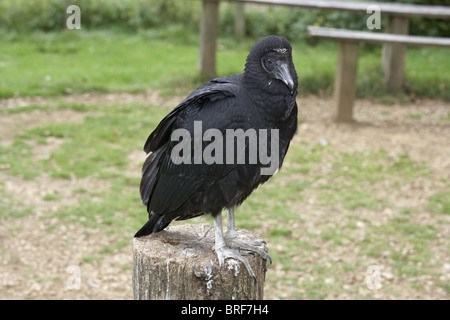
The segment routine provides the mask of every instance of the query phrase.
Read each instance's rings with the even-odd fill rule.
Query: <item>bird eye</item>
[[[263,67],[267,72],[271,72],[274,66],[274,62],[276,62],[271,58],[264,58],[266,59],[262,59],[261,62]]]

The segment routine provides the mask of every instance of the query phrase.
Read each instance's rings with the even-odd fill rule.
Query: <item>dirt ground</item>
[[[13,177],[0,170],[0,179],[4,182],[3,187],[8,194],[17,195],[17,200],[34,208],[33,214],[20,219],[0,220],[0,299],[132,299],[131,279],[132,267],[131,234],[129,245],[112,254],[108,254],[98,261],[83,263],[82,258],[117,240],[114,235],[107,235],[98,229],[81,228],[79,224],[61,223],[55,218],[44,218],[58,209],[59,202],[44,201],[42,196],[58,190],[64,198],[64,192],[80,187],[90,190],[108,187],[88,178],[82,179],[61,180],[42,175],[31,181],[25,181],[19,177]],[[304,140],[309,141],[326,141],[339,151],[379,150],[383,148],[394,154],[407,154],[415,161],[427,163],[435,176],[450,179],[450,121],[441,121],[450,115],[450,104],[438,101],[417,101],[413,103],[398,105],[382,105],[364,100],[357,100],[355,111],[356,124],[336,124],[332,120],[334,102],[331,98],[302,97],[299,101],[301,123],[294,143]],[[16,132],[49,122],[82,121],[86,114],[67,110],[56,110],[0,115],[0,145],[10,145]],[[62,101],[95,104],[142,102],[163,105],[172,108],[183,97],[161,98],[155,91],[144,94],[113,94],[101,95],[85,94],[57,98]],[[444,299],[449,297],[444,291],[425,290],[425,295],[419,297],[416,290],[403,285],[395,298],[390,292],[378,291],[376,298],[383,299],[399,298],[404,299]],[[48,103],[47,99],[39,97],[0,100],[0,108]],[[143,152],[129,154],[130,171],[139,175]],[[37,159],[44,157],[62,142],[55,139],[34,154]],[[426,182],[420,189],[408,191],[419,194],[398,201],[424,201],[422,188],[427,188]],[[445,281],[450,279],[450,258],[448,253],[441,257],[446,272]],[[276,295],[271,290],[280,290],[284,288],[266,288],[265,298],[271,299]],[[71,201],[76,202],[77,197],[66,197]],[[79,275],[80,287],[74,281]],[[394,277],[386,271],[385,278]],[[20,227],[22,232],[13,232]],[[428,280],[424,278],[424,289]],[[344,296],[328,298],[349,298]],[[441,216],[448,221],[449,216]]]

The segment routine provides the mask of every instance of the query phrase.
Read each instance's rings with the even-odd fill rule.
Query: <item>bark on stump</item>
[[[212,249],[214,242],[214,228],[207,224],[194,225],[170,226],[166,230],[133,240],[133,292],[135,300],[162,299],[197,299],[201,300],[224,299],[263,299],[263,292],[266,268],[266,262],[258,255],[249,254],[245,256],[249,261],[256,276],[256,282],[249,274],[242,262],[231,259],[226,259],[221,269],[216,254]],[[252,232],[242,229],[237,229],[237,235],[241,240],[255,241],[262,240],[260,236]],[[263,250],[267,251],[265,244]]]

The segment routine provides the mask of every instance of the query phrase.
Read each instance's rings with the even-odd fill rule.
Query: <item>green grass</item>
[[[204,81],[197,71],[198,51],[198,35],[191,32],[185,32],[181,26],[176,25],[163,30],[141,30],[135,33],[130,33],[118,30],[110,31],[89,31],[85,30],[53,32],[48,33],[34,32],[29,34],[0,30],[0,98],[40,95],[47,96],[76,93],[93,92],[140,92],[151,89],[159,89],[167,95],[187,93]],[[383,78],[380,68],[381,48],[363,47],[360,54],[358,72],[358,96],[376,98],[383,101],[407,100],[407,94],[413,93],[418,97],[438,98],[449,100],[450,68],[445,50],[435,48],[407,49],[405,73],[408,84],[403,95],[390,96],[384,89]],[[325,41],[316,46],[308,46],[304,43],[293,43],[294,51],[294,60],[299,77],[299,93],[304,94],[332,94],[337,55],[336,44]],[[248,52],[255,40],[247,40],[239,43],[227,38],[220,38],[218,46],[217,67],[219,75],[242,72]],[[416,67],[426,65],[427,69]]]
[[[450,191],[445,191],[443,192],[437,193],[429,197],[428,202],[428,208],[431,212],[439,214],[445,214],[449,215],[450,213]]]
[[[125,156],[133,150],[142,148],[136,137],[140,136],[143,141],[150,128],[154,127],[159,119],[164,115],[164,111],[153,108],[147,108],[143,106],[128,105],[113,107],[89,106],[90,111],[104,112],[100,115],[86,116],[83,123],[76,123],[48,124],[19,133],[15,142],[8,148],[0,147],[0,164],[9,167],[10,174],[21,175],[26,179],[32,179],[42,171],[49,173],[53,177],[68,178],[72,175],[81,178],[88,176],[92,177],[109,178],[118,176],[112,168],[123,169],[128,163]],[[31,149],[30,145],[32,141],[39,146],[47,144],[46,139],[52,137],[66,140],[59,149],[53,152],[50,158],[31,164]],[[61,109],[68,109],[70,105],[60,104]],[[78,105],[74,105],[76,112],[80,109]],[[23,113],[30,110],[24,108]],[[105,112],[114,109],[115,112]],[[52,107],[55,111],[59,107]]]
[[[0,202],[0,221],[4,219],[18,218],[22,218],[27,216],[33,213],[33,209],[30,207],[25,207],[22,205],[17,201],[10,199],[2,199]],[[0,188],[0,194],[3,198],[7,194],[4,189]]]
[[[445,289],[446,292],[450,294],[450,281],[440,281],[439,283],[438,281],[438,286],[439,286]]]
[[[168,76],[180,73],[195,73],[197,48],[183,44],[173,45],[169,42],[151,38],[146,34],[133,35],[125,33],[117,33],[113,35],[109,32],[73,32],[67,31],[59,33],[38,33],[30,35],[19,34],[2,41],[1,46],[6,49],[0,53],[0,60],[2,64],[0,71],[0,97],[10,97],[14,95],[42,95],[46,96],[64,94],[90,92],[110,92],[119,91],[136,92],[160,86],[162,81],[161,74]],[[165,60],[172,63],[161,63]]]

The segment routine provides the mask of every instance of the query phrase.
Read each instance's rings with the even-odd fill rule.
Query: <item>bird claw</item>
[[[220,269],[221,270],[224,264],[225,259],[230,258],[240,261],[244,264],[250,276],[256,281],[256,277],[251,267],[249,262],[243,255],[253,254],[258,254],[265,260],[269,260],[272,265],[272,260],[270,256],[264,251],[255,245],[261,245],[267,243],[263,240],[259,241],[255,241],[250,244],[235,237],[225,237],[225,241],[226,245],[223,245],[219,247],[215,246],[212,248],[216,253],[218,258]]]
[[[267,243],[263,240],[254,241],[250,243],[249,243],[245,241],[241,240],[235,236],[230,237],[226,236],[225,239],[226,244],[231,248],[233,248],[238,249],[240,253],[242,249],[243,250],[248,252],[243,254],[254,254],[254,253],[258,254],[265,260],[269,260],[270,264],[272,264],[272,260],[269,254],[268,254],[263,250],[257,247]]]
[[[249,261],[240,254],[237,250],[229,248],[224,245],[218,248],[214,248],[215,253],[216,252],[219,262],[220,269],[222,269],[225,259],[230,258],[240,261],[244,264],[250,276],[256,281],[256,277],[250,265]]]

